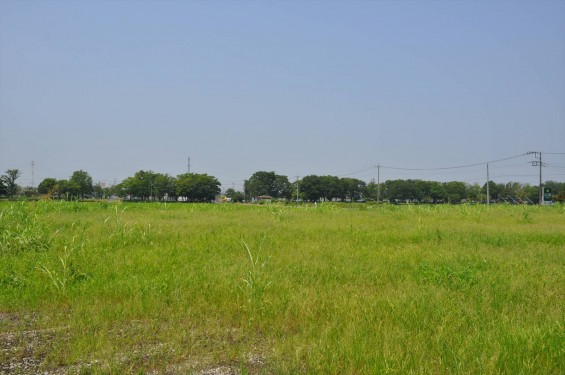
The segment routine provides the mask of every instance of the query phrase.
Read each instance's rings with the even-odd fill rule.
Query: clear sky
[[[366,181],[377,177],[376,163],[381,163],[380,179],[417,178],[443,181],[454,180],[483,183],[486,177],[485,166],[435,171],[406,171],[385,167],[426,168],[457,166],[491,161],[532,151],[565,153],[565,1],[151,1],[0,1],[0,174],[10,167],[22,170],[21,185],[31,185],[31,160],[35,161],[35,187],[44,177],[67,178],[76,170],[86,170],[95,181],[118,182],[142,169],[174,175],[187,172],[187,158],[191,158],[191,172],[215,175],[225,188],[238,187],[256,171],[266,170],[289,176],[290,180],[310,174],[358,177]],[[530,165],[532,155],[492,164],[491,175],[496,182],[516,181],[536,183],[538,170]],[[544,176],[556,181],[565,181],[565,155],[546,154]]]

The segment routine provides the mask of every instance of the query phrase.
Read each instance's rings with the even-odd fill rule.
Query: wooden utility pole
[[[299,177],[300,176],[296,175],[296,192],[297,190],[296,200],[297,204],[299,201]]]
[[[542,178],[542,169],[543,165],[542,158],[542,154],[540,151],[539,156],[539,179],[540,199],[540,205],[543,205],[544,203],[544,192]]]
[[[377,203],[380,203],[380,165],[378,162],[377,167]]]
[[[490,199],[489,182],[489,165],[487,162],[487,181],[486,185],[487,189],[487,205],[490,205]]]

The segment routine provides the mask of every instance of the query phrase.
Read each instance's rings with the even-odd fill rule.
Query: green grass
[[[565,373],[565,206],[411,206],[324,204],[318,206],[78,203],[74,202],[0,203],[0,347],[0,373],[4,362],[18,366],[27,359],[36,371],[61,371],[73,373],[124,373],[155,372],[192,373],[222,367],[242,373],[368,374],[381,373],[531,373],[556,374]]]

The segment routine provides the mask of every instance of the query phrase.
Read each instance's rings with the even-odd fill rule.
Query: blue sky
[[[479,163],[535,151],[565,153],[565,1],[290,1],[270,2],[244,1],[0,1],[0,6],[0,169],[17,168],[24,173],[19,183],[31,185],[31,160],[35,161],[35,186],[45,177],[66,178],[76,170],[86,170],[95,180],[112,184],[142,169],[176,175],[187,171],[187,158],[191,157],[191,172],[214,174],[227,187],[241,188],[243,180],[258,170],[273,170],[294,180],[296,175],[347,175],[368,181],[377,175],[376,163],[381,163],[380,179],[417,178],[445,181],[452,180],[485,183],[485,166],[433,171],[407,171],[385,167],[426,169]],[[534,157],[526,156],[490,165],[495,182],[518,181],[536,183],[538,170],[528,164]],[[565,155],[547,154],[544,175],[551,180],[565,181]]]

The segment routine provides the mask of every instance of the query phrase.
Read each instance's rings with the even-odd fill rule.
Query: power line
[[[441,171],[443,170],[448,171],[452,170],[483,166],[523,157],[532,154],[530,152],[520,154],[483,162],[461,165],[444,167],[424,168],[410,168],[379,165],[379,168],[384,168],[393,170],[408,171],[419,171],[423,172],[430,171]],[[377,166],[370,166],[362,169],[339,175],[339,177],[343,177],[357,174],[373,170],[377,168]],[[530,162],[522,162],[518,163],[498,166],[495,168],[499,169],[508,168],[530,164]],[[565,153],[545,153],[543,154],[564,155]],[[517,177],[532,176],[530,175],[512,175]]]
[[[536,177],[539,175],[535,174],[515,174],[511,175],[500,175],[494,176],[491,178],[509,177]]]
[[[340,177],[344,177],[360,173],[376,169],[378,167],[376,166],[371,166],[363,169],[348,173],[337,176]]]
[[[504,168],[508,168],[512,167],[519,166],[531,165],[530,162],[520,162],[522,163],[511,164],[509,165],[497,166],[498,169]]]
[[[490,161],[465,165],[453,166],[448,167],[426,168],[404,168],[400,167],[380,166],[384,168],[396,170],[419,171],[427,171],[442,170],[459,169],[485,165],[513,159],[521,157],[528,155],[528,153],[524,153],[522,154],[508,157]]]

